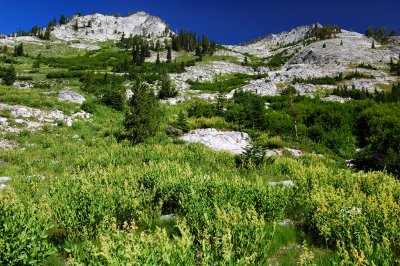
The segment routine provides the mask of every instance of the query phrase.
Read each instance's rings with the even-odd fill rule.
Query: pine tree
[[[73,27],[73,29],[74,31],[78,31],[79,29],[78,22],[76,21]]]
[[[160,55],[158,51],[157,55],[156,64],[159,65],[160,63]]]
[[[170,79],[166,76],[161,79],[161,87],[158,93],[158,98],[160,99],[164,99],[176,97],[178,94],[178,92],[175,86]]]
[[[23,43],[18,44],[20,45],[14,47],[14,56],[23,56],[24,54],[24,50]]]
[[[216,115],[218,116],[222,116],[224,111],[224,108],[225,98],[222,92],[219,92],[218,94],[216,107],[215,111],[216,109]]]
[[[375,40],[372,40],[372,49],[375,49]]]
[[[170,63],[172,60],[172,50],[170,46],[168,46],[167,57],[167,63]]]
[[[16,78],[16,73],[15,69],[13,65],[12,65],[7,68],[7,69],[4,76],[3,81],[5,85],[10,86],[15,82]]]
[[[247,56],[245,56],[244,61],[244,65],[247,66],[248,64],[248,60]]]
[[[41,58],[41,54],[39,54],[34,62],[32,66],[32,68],[37,68],[35,69],[40,68]]]
[[[135,82],[132,88],[133,95],[129,101],[128,106],[128,110],[125,116],[124,124],[126,136],[133,144],[141,143],[150,137],[156,134],[160,127],[162,119],[162,114],[159,103],[153,92],[149,88],[149,87],[138,79]]]
[[[342,46],[343,45],[343,41],[342,39],[340,45]]]
[[[188,122],[187,123],[187,118],[184,112],[182,111],[180,111],[178,115],[176,126],[184,132],[189,132],[190,128]]]
[[[374,33],[373,28],[372,27],[368,27],[367,31],[366,32],[366,36],[369,37],[373,37]]]
[[[59,25],[65,25],[67,23],[66,19],[64,15],[61,15],[59,22]]]

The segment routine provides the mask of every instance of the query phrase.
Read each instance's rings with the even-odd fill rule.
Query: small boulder
[[[82,104],[85,100],[85,98],[81,95],[71,90],[70,88],[66,87],[63,90],[59,91],[58,98],[61,101],[68,101],[73,103]]]

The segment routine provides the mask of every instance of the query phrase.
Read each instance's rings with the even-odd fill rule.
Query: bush
[[[188,116],[190,117],[194,117],[198,118],[205,117],[210,118],[215,116],[216,114],[216,109],[214,105],[205,102],[199,101],[194,101],[188,109]]]
[[[49,240],[47,233],[52,227],[48,220],[44,219],[37,211],[37,207],[32,206],[32,202],[26,203],[21,202],[13,192],[2,192],[0,195],[0,264],[5,265],[41,265],[50,255],[55,254],[57,250]]]
[[[63,78],[67,79],[68,78],[78,78],[82,77],[85,73],[81,72],[63,71],[54,71],[56,72],[51,72],[46,75],[46,78],[50,79]]]

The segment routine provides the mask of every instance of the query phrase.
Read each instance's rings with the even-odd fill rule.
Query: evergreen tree
[[[375,49],[375,40],[372,40],[372,49]]]
[[[67,23],[66,19],[64,15],[61,15],[59,22],[59,25],[65,25]]]
[[[14,46],[14,56],[23,56],[24,54],[24,50],[23,43],[18,44],[20,45]]]
[[[79,29],[78,22],[76,21],[73,27],[73,29],[74,31],[78,31]]]
[[[112,76],[110,85],[107,86],[101,98],[101,102],[107,106],[119,111],[122,111],[124,106],[125,96],[120,82],[118,82],[115,76],[116,75]]]
[[[160,63],[160,55],[158,51],[157,55],[156,64],[159,65]]]
[[[149,137],[154,136],[160,128],[162,117],[162,115],[159,102],[147,85],[143,83],[138,79],[135,82],[132,88],[133,95],[129,101],[127,113],[126,112],[124,123],[126,137],[134,144],[140,143],[144,141]]]
[[[41,58],[41,54],[39,54],[33,64],[32,67],[38,69],[36,68],[40,68]]]
[[[247,56],[245,56],[244,61],[244,65],[247,66],[248,64],[248,60]]]
[[[343,41],[342,39],[340,45],[342,46],[343,45]]]
[[[390,32],[389,36],[397,36],[397,31],[398,30],[394,29]]]
[[[170,63],[172,60],[172,50],[170,46],[168,46],[167,51],[167,63]]]
[[[175,86],[170,79],[166,76],[161,79],[161,87],[159,92],[158,93],[158,98],[160,99],[164,99],[176,97],[178,94],[178,92]]]
[[[215,112],[217,116],[223,116],[224,108],[225,98],[222,92],[219,92],[218,94],[216,108],[216,112]]]
[[[366,32],[366,36],[369,37],[373,37],[374,33],[374,31],[372,27],[371,26],[369,27],[368,28]]]
[[[155,47],[155,51],[159,52],[161,49],[161,45],[160,40],[157,40]]]
[[[326,48],[326,43],[324,43],[322,47],[325,48]]]
[[[178,115],[176,126],[184,132],[189,132],[190,128],[188,122],[187,123],[187,118],[184,112],[181,110]]]
[[[15,82],[16,78],[16,73],[15,69],[13,65],[12,65],[7,68],[7,69],[4,76],[3,81],[5,85],[10,86]]]

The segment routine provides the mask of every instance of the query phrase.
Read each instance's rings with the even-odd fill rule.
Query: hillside
[[[366,36],[334,26],[314,24],[271,35],[240,45],[221,45],[190,31],[170,32],[164,21],[142,11],[125,17],[96,14],[68,18],[66,24],[55,24],[47,41],[38,33],[0,38],[0,265],[351,265],[397,265],[400,260],[398,249],[400,242],[400,119],[400,42],[398,36]]]

